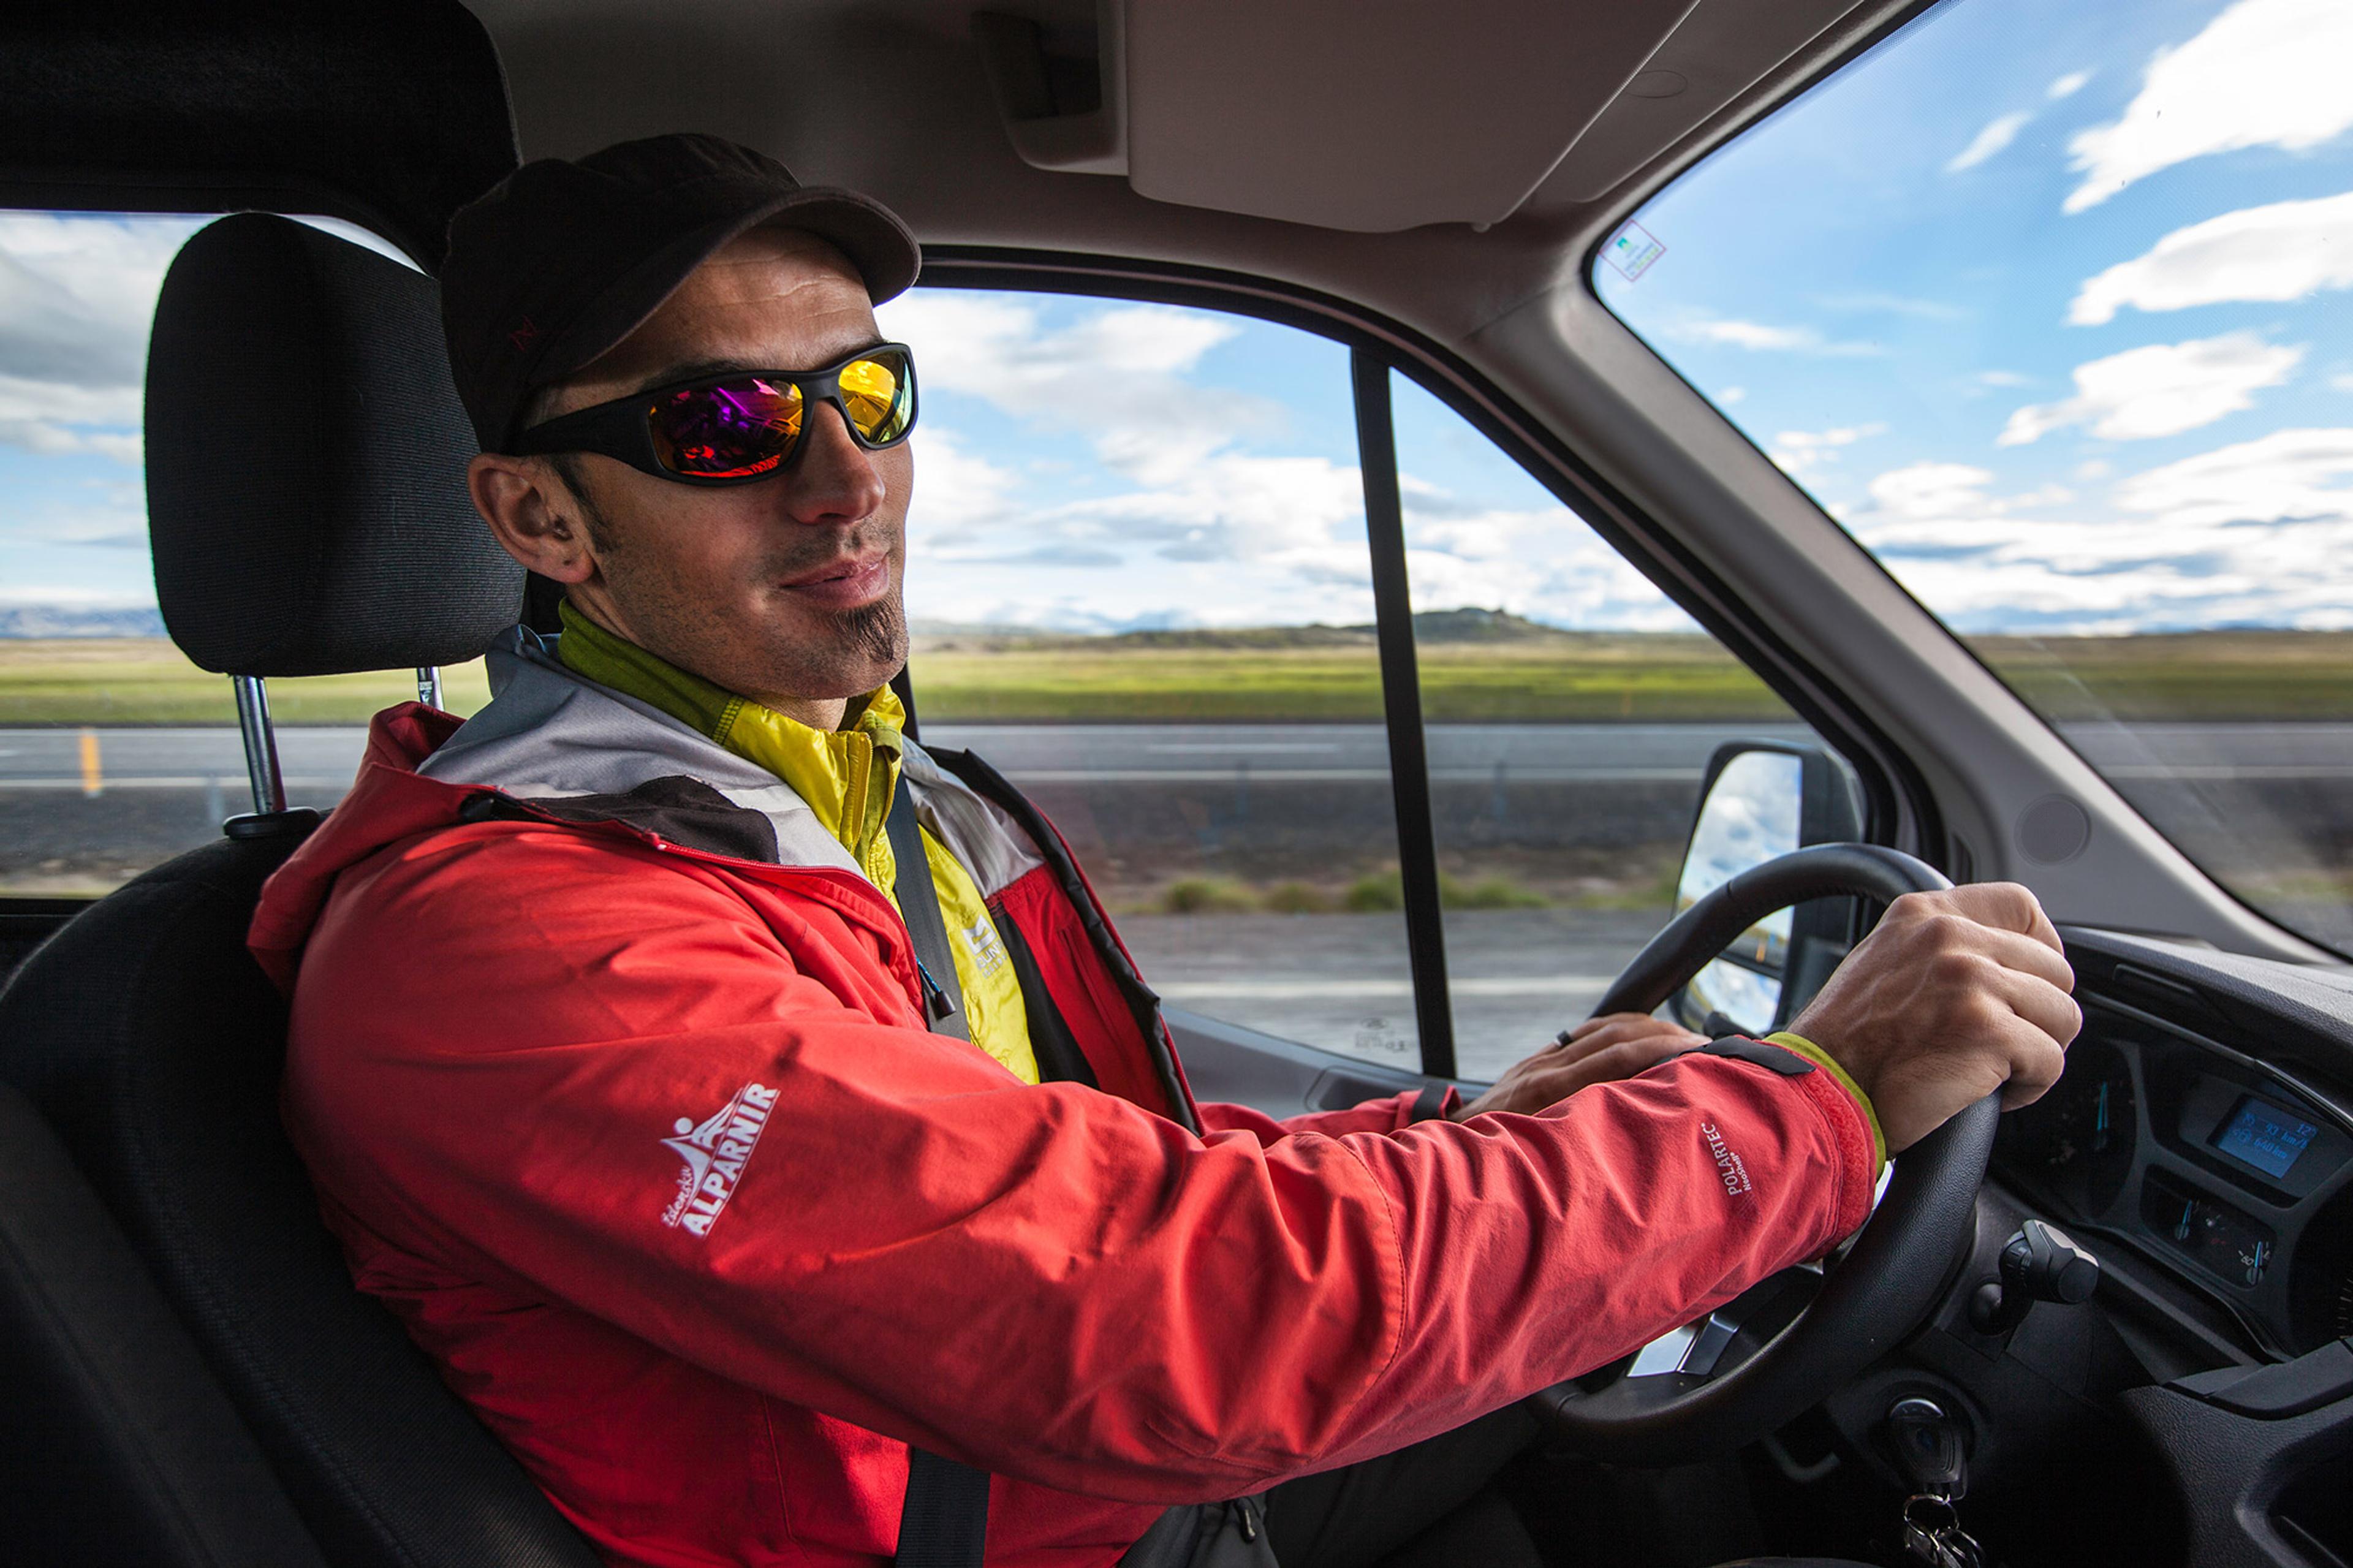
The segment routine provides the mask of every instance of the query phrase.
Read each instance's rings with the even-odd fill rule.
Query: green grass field
[[[235,724],[237,716],[228,678],[198,669],[165,638],[69,638],[61,639],[0,639],[0,725]],[[391,671],[359,675],[275,679],[268,683],[272,714],[278,721],[289,723],[358,723],[378,710],[416,696],[413,673]],[[480,661],[444,670],[445,691],[453,710],[469,714],[489,700]]]
[[[1279,628],[1231,634],[1154,634],[1103,638],[984,636],[919,637],[913,668],[924,717],[940,721],[1371,722],[1382,718],[1377,656],[1369,635],[1344,628]],[[2055,719],[2353,720],[2353,633],[2220,632],[2116,638],[1978,639],[1977,651],[2040,709]],[[1419,653],[1425,713],[1435,722],[1728,721],[1783,720],[1788,711],[1762,684],[1705,637],[1541,633],[1425,643]],[[164,639],[0,640],[0,724],[224,724],[235,721],[227,680],[195,668]],[[271,681],[272,713],[285,723],[353,723],[414,693],[407,672]],[[452,710],[468,714],[488,699],[480,662],[445,671]]]

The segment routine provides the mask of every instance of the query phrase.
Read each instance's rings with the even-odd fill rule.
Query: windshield
[[[2232,892],[2286,925],[2344,951],[2353,945],[2353,6],[2337,0],[1948,0],[1675,181],[1603,247],[1593,272],[1599,297],[1968,643],[2159,829]]]

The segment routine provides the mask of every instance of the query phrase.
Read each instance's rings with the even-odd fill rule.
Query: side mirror
[[[1855,792],[1840,763],[1820,747],[1796,743],[1745,740],[1721,745],[1710,759],[1676,890],[1676,912],[1742,871],[1808,845],[1854,840],[1862,832]],[[1852,899],[1821,900],[1777,912],[1750,929],[1674,998],[1671,1007],[1681,1023],[1702,1033],[1726,1026],[1759,1035],[1783,1026],[1820,987],[1852,944],[1856,911]]]

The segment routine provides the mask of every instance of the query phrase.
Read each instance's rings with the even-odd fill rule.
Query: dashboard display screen
[[[2217,1150],[2275,1178],[2284,1178],[2319,1131],[2314,1124],[2250,1095],[2242,1099],[2210,1140]]]

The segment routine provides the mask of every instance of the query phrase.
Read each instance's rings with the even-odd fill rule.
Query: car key
[[[1915,1489],[1904,1504],[1902,1544],[1905,1558],[1927,1568],[1982,1568],[1983,1555],[1977,1543],[1960,1528],[1956,1505],[1968,1487],[1966,1446],[1961,1426],[1933,1400],[1914,1395],[1895,1402],[1887,1414],[1889,1436],[1898,1465]]]
[[[1959,1525],[1957,1510],[1950,1500],[1936,1494],[1915,1494],[1905,1500],[1903,1512],[1902,1545],[1905,1559],[1927,1568],[1984,1568],[1985,1561],[1981,1548]]]

